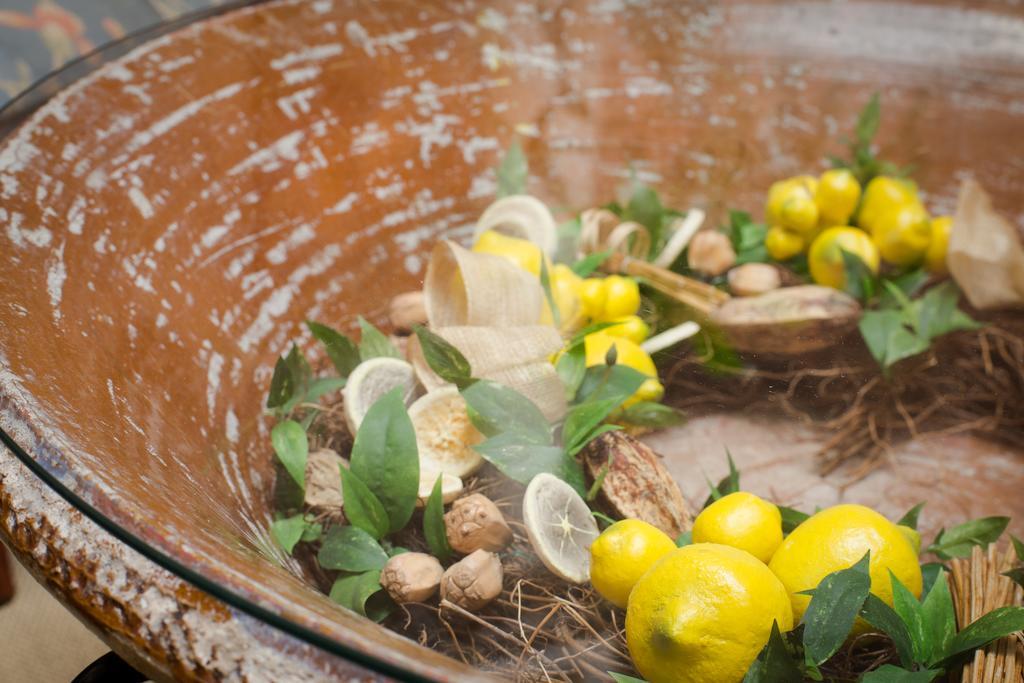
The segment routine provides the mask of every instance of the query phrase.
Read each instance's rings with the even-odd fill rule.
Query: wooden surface
[[[294,339],[313,349],[301,322],[310,317],[351,329],[356,313],[381,320],[389,296],[419,284],[429,247],[440,234],[463,238],[496,189],[492,167],[515,133],[521,134],[533,173],[530,190],[556,206],[585,206],[611,198],[633,169],[675,205],[705,207],[714,219],[728,206],[756,211],[772,179],[816,169],[873,91],[882,91],[885,117],[880,142],[897,162],[915,162],[932,211],[949,212],[960,177],[973,173],[992,192],[997,207],[1020,224],[1024,215],[1024,107],[1024,11],[1010,2],[681,3],[668,0],[546,3],[423,3],[321,0],[270,4],[234,13],[156,41],[62,93],[0,147],[0,426],[48,470],[126,530],[220,586],[339,643],[432,679],[466,680],[465,669],[338,608],[306,585],[299,567],[276,548],[268,533],[272,463],[262,406],[274,359]],[[110,632],[130,632],[126,617],[109,604],[74,602]],[[198,594],[192,603],[200,631],[214,637],[223,606]],[[43,527],[19,529],[4,515],[3,524],[41,576],[54,569],[27,554]],[[171,577],[142,572],[125,580],[166,593]],[[165,641],[142,642],[144,634],[120,643],[157,659]],[[79,576],[86,586],[110,569],[100,559]],[[82,530],[57,527],[59,538]]]

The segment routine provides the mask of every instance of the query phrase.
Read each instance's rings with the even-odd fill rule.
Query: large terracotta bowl
[[[0,146],[0,424],[9,450],[2,453],[2,522],[10,546],[121,651],[156,675],[241,678],[393,675],[467,681],[467,668],[354,616],[314,590],[268,536],[274,471],[262,409],[274,359],[294,340],[316,353],[301,322],[312,318],[351,328],[356,313],[381,321],[389,297],[421,283],[427,250],[440,235],[466,238],[476,216],[495,194],[495,162],[518,131],[531,163],[530,190],[555,206],[583,207],[609,199],[633,170],[675,205],[757,210],[767,184],[780,177],[818,168],[874,90],[883,94],[882,148],[897,161],[914,163],[933,210],[949,211],[961,177],[974,174],[991,192],[999,209],[1019,223],[1024,219],[1024,11],[1009,2],[682,3],[675,0],[526,3],[313,0],[265,3],[197,24],[143,46],[59,93]],[[258,667],[243,656],[253,642],[270,652]]]

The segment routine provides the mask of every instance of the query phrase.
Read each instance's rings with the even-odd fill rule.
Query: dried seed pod
[[[469,554],[481,549],[492,552],[500,551],[510,544],[514,535],[496,505],[488,498],[480,494],[472,494],[455,501],[449,512],[444,515],[447,538],[450,546],[458,553]]]
[[[482,550],[477,550],[446,570],[441,578],[440,588],[441,598],[449,601],[469,611],[479,610],[493,600],[501,593],[503,577],[503,568],[496,554]]]
[[[420,290],[416,290],[397,295],[389,303],[389,319],[395,331],[404,334],[409,334],[415,325],[425,325],[427,321],[424,293]]]
[[[309,452],[307,459],[305,477],[306,482],[304,502],[306,506],[317,512],[327,512],[333,515],[342,516],[343,499],[341,489],[340,466],[348,467],[346,461],[337,453],[330,449],[324,448]]]
[[[804,285],[774,290],[758,296],[731,299],[710,314],[710,320],[722,330],[728,342],[740,351],[792,355],[835,346],[843,336],[855,329],[863,312],[857,301],[848,295],[832,288],[813,285]]]
[[[444,571],[443,567],[435,557],[425,553],[408,552],[391,557],[383,567],[380,577],[380,583],[396,603],[422,602],[430,598],[439,588]]]
[[[701,231],[694,235],[689,245],[687,258],[689,267],[694,270],[709,276],[718,276],[733,266],[736,260],[736,254],[729,238],[722,233],[712,230]]]
[[[781,286],[781,279],[778,269],[770,265],[762,263],[746,263],[731,269],[727,277],[730,290],[734,295],[743,297],[756,296],[777,289]]]
[[[581,453],[589,479],[593,481],[604,475],[598,502],[614,516],[622,518],[635,518],[649,523],[675,538],[692,526],[689,510],[677,483],[667,471],[656,453],[640,441],[622,432],[617,431],[605,433],[592,440]]]

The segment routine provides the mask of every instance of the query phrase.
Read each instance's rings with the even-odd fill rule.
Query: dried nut
[[[410,333],[415,325],[425,325],[427,321],[424,293],[420,290],[416,290],[397,295],[391,301],[389,307],[389,319],[396,332],[405,333]]]
[[[731,242],[727,236],[719,232],[711,230],[707,230],[696,233],[691,240],[688,251],[688,264],[691,269],[709,276],[717,276],[729,269],[735,263],[736,255]]]
[[[437,591],[444,573],[443,567],[435,557],[425,553],[408,552],[391,557],[381,570],[380,583],[396,603],[422,602],[428,599]]]
[[[640,519],[660,529],[673,538],[690,529],[692,524],[687,505],[676,481],[668,472],[657,454],[645,444],[623,432],[610,432],[600,435],[588,443],[581,453],[588,478],[591,482],[604,475],[597,503],[616,517]]]
[[[497,597],[502,590],[503,573],[502,566],[496,554],[482,550],[477,550],[446,570],[441,578],[440,588],[441,598],[470,611],[479,610]]]
[[[778,270],[771,265],[760,263],[748,263],[736,267],[730,270],[727,277],[730,290],[734,295],[743,297],[750,296],[756,296],[772,290],[777,289],[782,285]]]
[[[341,489],[341,478],[339,466],[347,466],[345,460],[333,450],[325,448],[313,451],[308,454],[305,475],[306,484],[304,501],[307,506],[317,512],[329,512],[333,515],[341,516],[342,512],[343,499]]]
[[[479,550],[494,552],[502,550],[512,541],[513,534],[496,505],[491,500],[480,494],[473,494],[457,500],[444,516],[447,538],[450,545],[457,553],[469,554]]]

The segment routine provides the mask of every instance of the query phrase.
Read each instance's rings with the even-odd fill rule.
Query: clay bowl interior
[[[338,608],[305,583],[299,568],[269,537],[274,471],[263,404],[275,358],[295,339],[314,357],[321,357],[301,323],[312,318],[352,331],[357,313],[381,323],[390,296],[419,286],[430,246],[442,234],[464,239],[495,191],[495,161],[518,132],[530,161],[530,190],[556,207],[584,207],[613,198],[632,168],[676,206],[703,206],[718,218],[728,206],[759,212],[763,192],[774,179],[821,167],[872,91],[883,93],[882,148],[897,161],[915,163],[933,211],[950,212],[961,177],[971,173],[990,190],[999,209],[1020,225],[1024,219],[1023,14],[1004,2],[794,3],[566,2],[562,4],[354,2],[269,2],[195,25],[140,48],[59,94],[0,147],[0,425],[39,463],[128,533],[234,593],[346,646],[431,678],[465,674],[458,665]]]

